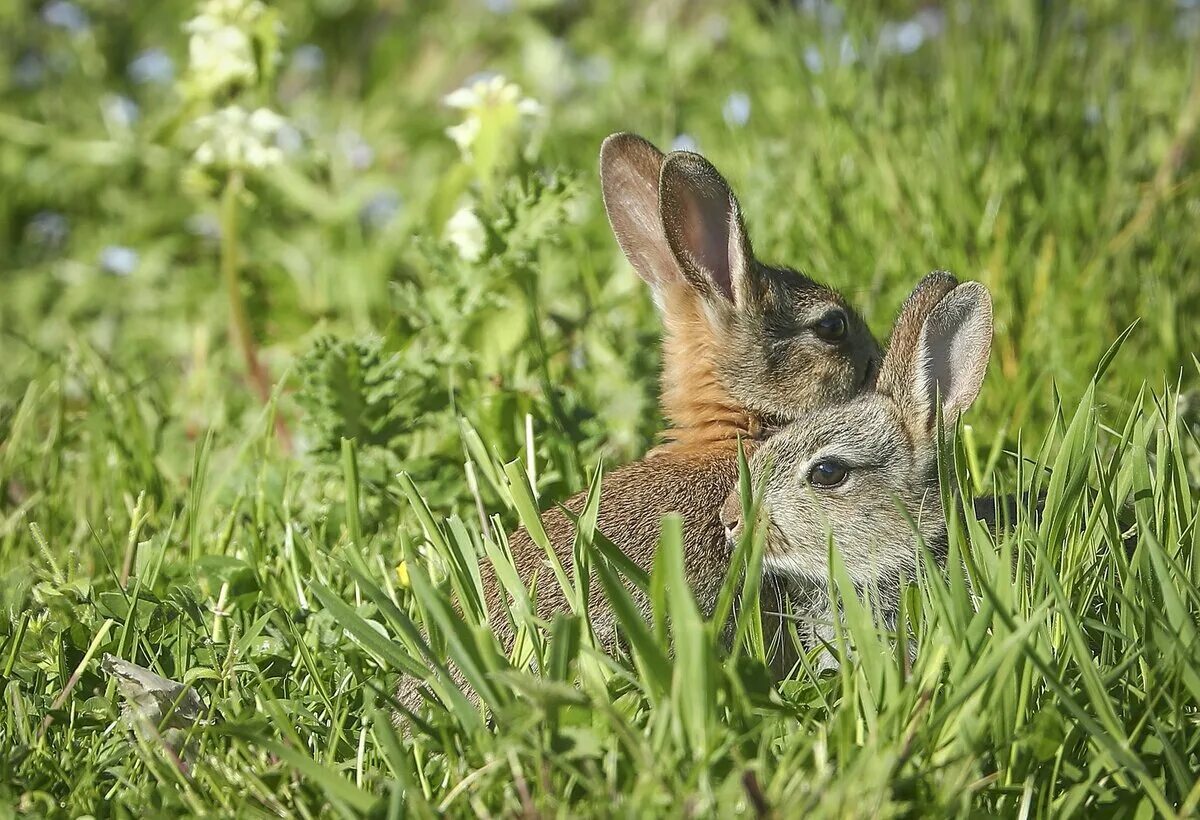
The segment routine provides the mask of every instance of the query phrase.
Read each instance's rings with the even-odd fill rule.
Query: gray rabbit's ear
[[[605,209],[613,232],[626,257],[639,275],[654,291],[656,302],[662,305],[661,292],[669,284],[679,280],[680,272],[664,233],[659,212],[659,182],[664,156],[656,147],[642,137],[629,133],[615,133],[605,139],[600,151],[600,172]]]
[[[940,300],[952,291],[959,284],[957,278],[947,271],[932,271],[921,280],[906,299],[898,314],[879,373],[878,382],[881,389],[894,394],[902,392],[907,374],[906,369],[915,352],[926,319]]]
[[[918,297],[921,286],[908,300],[897,324],[897,332],[903,334],[888,351],[880,376],[881,389],[888,389],[900,403],[908,426],[915,434],[927,437],[934,432],[939,406],[947,428],[952,427],[978,396],[986,369],[992,340],[993,318],[991,298],[987,288],[980,283],[970,282],[954,287],[931,306],[932,296],[940,285],[930,282],[931,290]],[[913,323],[920,320],[915,343],[910,344]]]
[[[660,204],[663,229],[674,257],[686,281],[707,301],[721,306],[742,305],[749,296],[753,262],[752,248],[744,226],[738,201],[722,176],[706,159],[695,153],[679,151],[670,153],[663,164],[660,180]]]

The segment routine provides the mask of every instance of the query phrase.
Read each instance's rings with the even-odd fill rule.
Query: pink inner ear
[[[606,211],[615,236],[627,258],[640,276],[658,293],[669,283],[678,279],[679,271],[666,239],[659,214],[659,175],[663,156],[653,145],[634,135],[620,135],[606,140],[601,156],[601,178]]]
[[[732,271],[734,266],[743,261],[740,247],[730,239],[735,228],[733,206],[728,194],[722,187],[703,183],[693,189],[694,197],[685,197],[683,206],[682,235],[686,248],[698,267],[710,276],[721,294],[733,301]]]
[[[945,421],[949,426],[973,403],[980,389],[990,349],[992,329],[991,302],[985,288],[977,283],[969,283],[959,286],[940,301],[924,322],[918,353],[916,387],[925,402],[929,426],[935,422],[939,395]]]
[[[660,286],[671,277],[673,265],[658,214],[658,189],[655,179],[631,173],[623,181],[625,192],[618,202],[626,211],[621,218],[618,239],[637,270],[648,272],[655,284]]]

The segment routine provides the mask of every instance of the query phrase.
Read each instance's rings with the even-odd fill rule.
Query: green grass
[[[474,4],[280,3],[282,65],[236,95],[243,106],[271,105],[304,135],[284,166],[244,174],[245,194],[229,194],[232,177],[195,167],[190,122],[223,99],[198,98],[184,71],[191,3],[80,3],[86,26],[54,26],[64,12],[0,1],[0,802],[28,815],[626,815],[929,816],[1192,816],[1200,806],[1200,570],[1197,566],[1200,403],[1200,164],[1200,11],[1189,3],[940,3],[942,26],[909,55],[877,47],[920,7],[896,2],[831,16],[763,2],[734,10],[715,3],[523,3],[503,13]],[[850,597],[842,641],[855,660],[821,676],[804,669],[773,687],[754,623],[736,615],[739,639],[726,651],[681,584],[678,528],[668,524],[657,564],[645,579],[656,620],[625,619],[630,656],[604,656],[578,613],[538,624],[514,581],[520,657],[505,658],[477,607],[479,561],[508,565],[503,533],[651,446],[657,431],[657,316],[608,232],[595,175],[599,141],[612,130],[636,130],[664,146],[689,134],[739,192],[758,255],[794,264],[852,296],[880,336],[918,276],[937,266],[989,285],[998,330],[990,371],[953,466],[970,492],[1047,492],[1045,516],[997,537],[974,521],[952,521],[949,571],[931,568],[905,592],[904,629],[916,661]],[[116,686],[99,668],[106,652],[196,685],[211,721],[194,729],[186,766],[126,733]],[[544,107],[521,136],[497,126],[494,149],[465,162],[443,130],[462,119],[440,99],[481,68],[502,71]],[[626,609],[622,565],[584,526],[579,548],[597,571],[586,592]],[[423,676],[438,703],[407,733],[394,727],[389,697],[403,671]],[[447,220],[466,202],[486,224],[484,259],[466,262],[444,238]],[[175,58],[176,81],[137,84],[126,69],[135,54],[152,47]],[[264,405],[229,329],[238,302],[272,394]],[[444,677],[447,657],[464,671],[485,708],[473,708]],[[752,103],[744,126],[722,114],[736,92]],[[127,128],[113,94],[136,101],[140,116]],[[753,567],[759,546],[747,541],[739,558]],[[1136,321],[1115,357],[1105,351]]]

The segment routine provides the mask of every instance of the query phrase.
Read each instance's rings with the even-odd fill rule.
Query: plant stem
[[[241,289],[240,274],[240,248],[238,240],[238,199],[244,188],[244,179],[241,171],[232,171],[228,178],[220,201],[220,270],[229,301],[230,315],[230,333],[234,342],[241,351],[251,385],[263,403],[267,404],[271,398],[270,378],[259,357],[246,306]],[[290,452],[290,436],[282,417],[275,415],[276,431],[285,450]]]

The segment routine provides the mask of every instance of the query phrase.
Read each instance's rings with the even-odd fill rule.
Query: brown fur
[[[661,386],[663,411],[670,425],[663,435],[671,443],[698,447],[713,442],[734,440],[739,436],[754,438],[758,433],[758,419],[735,399],[717,377],[717,352],[714,338],[697,297],[685,286],[676,285],[666,294],[665,325]]]
[[[648,571],[653,563],[663,516],[678,512],[683,518],[685,571],[701,603],[712,604],[728,569],[729,552],[719,517],[720,504],[731,491],[737,480],[737,442],[719,442],[701,446],[666,445],[646,458],[612,472],[602,482],[597,528],[635,563]],[[563,591],[553,578],[544,553],[523,527],[510,536],[510,546],[519,575],[527,581],[540,577],[536,606],[539,616],[548,617],[569,607]],[[571,568],[575,526],[568,516],[556,508],[542,514],[542,524],[563,566]],[[592,622],[602,640],[613,637],[613,624],[602,594],[591,598]],[[582,512],[587,493],[579,493],[562,505],[574,515]],[[497,612],[502,592],[494,582],[487,590],[489,611]]]

